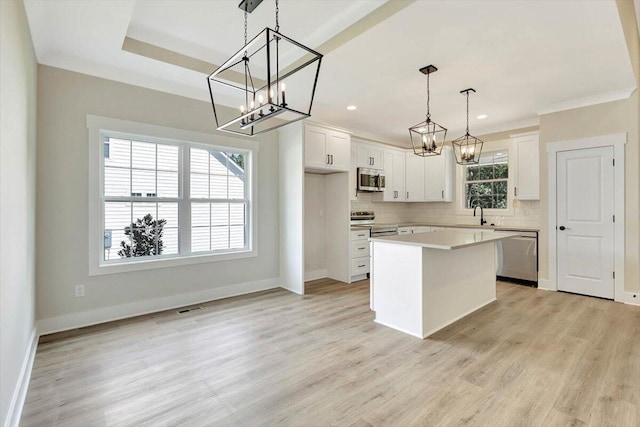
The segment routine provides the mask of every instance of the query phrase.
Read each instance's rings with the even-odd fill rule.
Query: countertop
[[[504,232],[463,231],[447,230],[428,233],[421,233],[382,237],[372,238],[369,241],[376,242],[381,242],[417,246],[431,249],[452,250],[493,242],[513,237],[517,237],[518,233]]]
[[[457,224],[447,223],[448,224],[425,223],[376,223],[375,226],[396,225],[400,228],[404,227],[431,226],[436,227],[459,228],[481,229],[507,231],[524,231],[539,232],[539,228],[524,226],[515,226],[499,225],[495,226],[487,225],[482,226],[475,224]],[[360,228],[369,228],[371,226],[353,225],[350,227],[354,230]]]

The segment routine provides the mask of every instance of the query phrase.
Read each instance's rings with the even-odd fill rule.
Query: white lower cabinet
[[[370,271],[370,255],[369,250],[370,246],[369,241],[370,233],[370,229],[351,230],[350,247],[351,262],[350,265],[350,274],[351,282],[366,279],[367,275]]]

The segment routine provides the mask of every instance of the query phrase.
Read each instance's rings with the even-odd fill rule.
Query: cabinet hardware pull
[[[358,269],[359,268],[365,267],[365,265],[358,265]]]
[[[327,156],[326,163],[329,164],[330,164],[330,156],[329,154],[325,155]]]
[[[333,159],[333,155],[330,155],[331,159],[331,163],[333,166],[334,163]]]
[[[409,199],[409,193],[407,190],[406,194],[406,198]]]
[[[514,197],[518,196],[517,195],[517,187],[514,187]]]
[[[441,195],[442,199],[444,199],[444,191],[443,189],[441,193],[442,197]]]

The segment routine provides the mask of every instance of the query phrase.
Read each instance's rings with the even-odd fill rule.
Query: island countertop
[[[486,232],[478,231],[446,230],[433,232],[370,238],[369,240],[373,242],[379,242],[400,244],[404,245],[419,246],[430,249],[453,250],[471,246],[479,245],[519,236],[519,233],[505,232]]]

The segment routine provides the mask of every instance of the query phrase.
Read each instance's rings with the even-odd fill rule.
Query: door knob
[[[566,230],[566,227],[565,226],[561,226],[558,228],[562,231]]]

